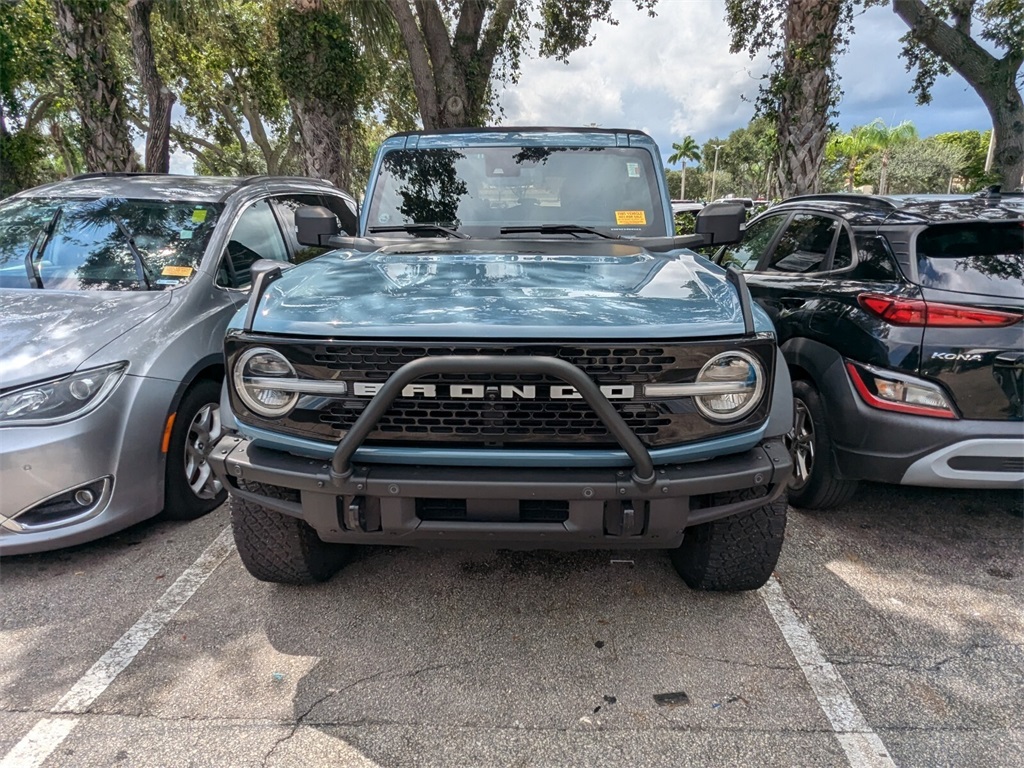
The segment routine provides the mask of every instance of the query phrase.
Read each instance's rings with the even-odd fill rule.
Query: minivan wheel
[[[783,544],[787,511],[786,497],[784,493],[780,498],[747,511],[687,528],[681,546],[669,552],[673,565],[688,586],[694,589],[713,591],[738,591],[758,589],[766,583],[776,566]],[[761,489],[746,489],[739,491],[719,494],[713,501],[717,504],[725,504],[750,499]]]
[[[325,581],[335,574],[349,559],[351,547],[322,541],[314,529],[302,520],[267,508],[250,500],[232,496],[230,502],[232,532],[238,552],[243,564],[252,576],[263,581],[282,584],[301,585]],[[280,497],[280,490],[271,486],[249,482],[244,485],[245,490],[271,497]]]
[[[227,493],[207,461],[213,446],[223,433],[219,414],[220,383],[202,378],[186,392],[177,410],[166,455],[164,517],[174,520],[193,520],[203,516],[219,506],[225,501]]]
[[[824,409],[819,393],[810,382],[803,380],[793,380],[794,406],[794,427],[787,436],[787,444],[793,457],[794,473],[789,486],[789,501],[794,507],[824,509],[840,506],[852,497],[857,487],[857,481],[839,477],[834,472],[831,461],[832,444],[827,431]]]

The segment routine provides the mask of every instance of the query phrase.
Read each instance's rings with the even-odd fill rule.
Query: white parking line
[[[234,545],[230,528],[225,528],[190,567],[172,584],[151,609],[140,618],[71,688],[50,711],[55,716],[42,719],[0,761],[0,768],[37,768],[53,753],[77,724],[79,718],[67,716],[83,714],[148,643],[195,593],[199,588],[233,550]]]
[[[895,768],[895,763],[878,735],[871,729],[854,701],[848,688],[836,669],[824,656],[813,636],[791,607],[778,580],[773,575],[759,592],[805,676],[821,708],[828,719],[837,738],[847,757],[847,761],[852,768]]]

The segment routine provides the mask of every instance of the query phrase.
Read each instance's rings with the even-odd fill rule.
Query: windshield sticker
[[[207,209],[195,209],[192,214],[192,222],[198,224],[199,224],[205,221],[207,216]]]
[[[191,266],[181,266],[167,265],[161,271],[161,275],[168,277],[187,278],[191,276],[194,270]]]
[[[631,178],[640,178],[640,164],[636,162],[627,162],[626,165],[628,176]]]
[[[615,211],[616,224],[620,226],[636,225],[645,226],[647,225],[645,210],[629,211],[620,211]]]
[[[179,239],[188,240],[192,239],[193,235],[193,230],[184,229],[179,232]]]

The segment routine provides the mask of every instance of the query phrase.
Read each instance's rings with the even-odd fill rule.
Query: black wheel
[[[178,407],[171,433],[166,461],[164,517],[176,520],[193,520],[203,516],[222,504],[226,498],[226,492],[207,460],[214,444],[222,435],[219,407],[221,385],[213,380],[203,379],[195,383],[186,393]]]
[[[233,496],[230,502],[232,531],[238,552],[244,565],[251,575],[263,581],[286,584],[308,584],[327,580],[339,570],[349,558],[350,550],[348,546],[328,543],[321,540],[314,529],[302,520],[266,508],[256,503]],[[249,482],[246,489],[271,497],[282,498],[280,489]]]
[[[827,430],[824,411],[819,394],[812,384],[804,380],[793,380],[794,404],[794,427],[787,437],[787,443],[794,460],[794,473],[789,486],[789,501],[794,507],[824,509],[836,507],[848,501],[856,491],[857,481],[838,477],[834,474],[831,461],[832,447]]]
[[[774,570],[780,554],[785,532],[787,503],[784,495],[775,501],[735,515],[695,526],[686,530],[682,544],[670,553],[673,565],[688,586],[694,589],[713,591],[736,591],[757,589],[764,585]],[[752,498],[757,490],[747,490],[721,494],[715,500],[716,505]]]

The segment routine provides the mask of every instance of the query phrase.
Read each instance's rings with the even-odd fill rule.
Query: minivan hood
[[[36,290],[32,289],[0,289],[0,388],[4,389],[72,372],[96,352],[154,314],[169,303],[171,292],[105,292]]]
[[[289,335],[418,338],[680,338],[736,335],[743,332],[742,310],[735,289],[724,280],[721,269],[690,254],[666,256],[653,254],[633,245],[590,241],[483,241],[394,245],[370,254],[337,251],[287,271],[265,291],[252,327],[255,332]],[[767,319],[759,316],[758,330],[771,329]],[[241,312],[231,327],[241,327]]]

